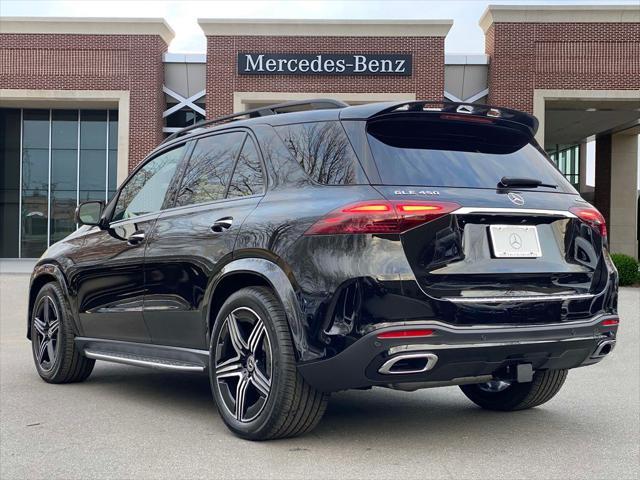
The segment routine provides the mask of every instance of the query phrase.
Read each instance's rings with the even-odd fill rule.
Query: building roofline
[[[211,19],[199,18],[198,23],[206,36],[322,36],[355,37],[445,37],[453,24],[453,20],[410,19],[406,20],[347,20],[325,19]]]
[[[159,35],[168,46],[176,34],[163,18],[110,18],[88,17],[0,17],[0,33],[25,34],[81,34],[134,35]]]
[[[640,11],[637,6],[631,5],[489,5],[485,10],[479,21],[479,25],[485,33],[495,23],[633,23],[640,22]]]

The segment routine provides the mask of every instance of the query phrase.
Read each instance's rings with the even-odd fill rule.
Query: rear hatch
[[[404,232],[402,242],[406,256],[420,288],[427,296],[462,306],[468,304],[487,304],[489,316],[497,315],[496,305],[512,301],[546,302],[549,297],[574,301],[573,309],[562,317],[593,314],[593,299],[605,290],[609,280],[605,257],[606,229],[600,213],[583,200],[532,139],[537,125],[533,117],[517,112],[485,108],[481,112],[430,110],[390,112],[369,119],[366,126],[368,143],[379,177],[376,187],[384,197],[399,205],[432,205],[445,214]],[[526,316],[545,320],[528,306]]]

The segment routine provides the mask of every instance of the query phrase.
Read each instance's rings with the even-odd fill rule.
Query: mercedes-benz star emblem
[[[509,238],[509,243],[512,248],[517,250],[521,248],[522,244],[522,240],[520,236],[516,233],[512,233]]]
[[[509,199],[509,200],[516,205],[521,206],[519,205],[524,205],[525,201],[523,197],[519,194],[511,192],[507,195]]]

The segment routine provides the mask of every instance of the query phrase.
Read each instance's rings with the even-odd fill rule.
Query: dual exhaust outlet
[[[427,352],[413,352],[397,355],[385,361],[378,370],[378,373],[385,375],[397,375],[414,374],[426,372],[432,369],[438,361],[438,357],[436,354]],[[613,351],[617,340],[605,340],[599,343],[590,358],[601,358],[606,356]]]
[[[413,374],[426,372],[430,370],[436,365],[438,358],[436,354],[425,352],[417,352],[398,355],[385,361],[378,370],[379,373],[385,375]]]
[[[612,351],[616,344],[616,340],[605,340],[598,344],[594,352],[591,356],[591,358],[601,358],[607,356]]]

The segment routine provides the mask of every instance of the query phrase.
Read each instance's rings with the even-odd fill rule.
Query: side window
[[[281,138],[299,164],[314,181],[323,184],[337,185],[366,183],[366,178],[342,126],[339,121],[328,121],[288,125],[275,128]]]
[[[173,177],[186,149],[186,145],[182,145],[152,159],[133,176],[122,189],[115,207],[112,221],[130,218],[161,210],[165,197]]]
[[[264,184],[261,161],[255,144],[251,137],[247,136],[245,143],[240,154],[229,186],[228,197],[239,197],[264,193]]]
[[[193,151],[177,194],[175,207],[212,201],[224,198],[228,182],[239,150],[246,134],[242,132],[230,132],[232,133],[219,134],[199,139]]]

